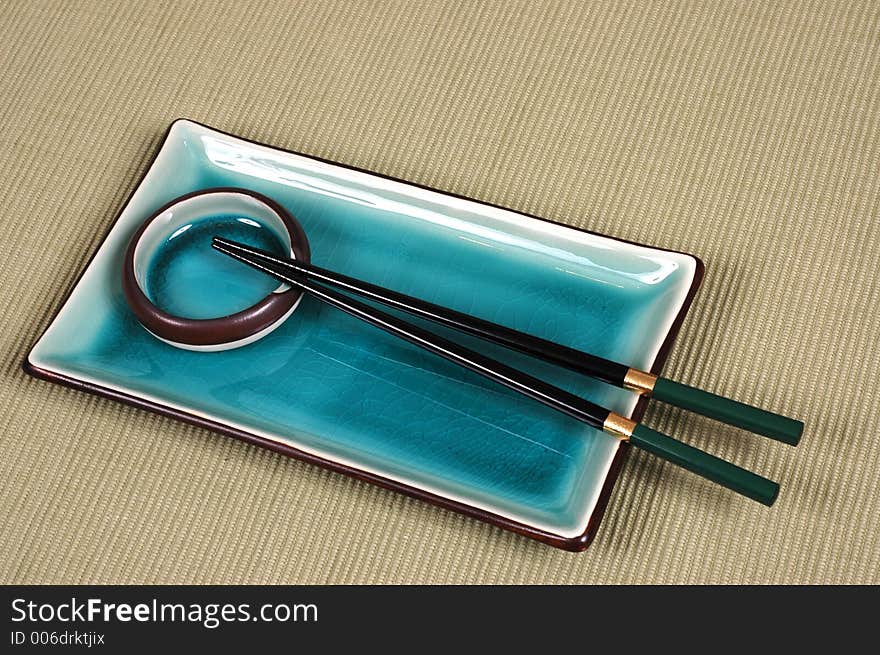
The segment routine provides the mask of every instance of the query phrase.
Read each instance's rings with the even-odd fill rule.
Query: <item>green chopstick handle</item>
[[[798,445],[804,426],[803,422],[777,414],[661,377],[657,379],[653,387],[652,396],[659,400],[694,412],[774,439],[792,445]]]
[[[653,430],[639,423],[633,430],[629,441],[634,445],[725,487],[768,506],[772,506],[779,492],[778,484],[726,461]]]

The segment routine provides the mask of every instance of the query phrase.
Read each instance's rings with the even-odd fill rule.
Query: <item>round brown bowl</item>
[[[207,216],[232,213],[255,220],[271,228],[290,250],[290,257],[309,262],[310,252],[306,236],[300,224],[287,210],[268,197],[246,189],[223,187],[193,192],[174,199],[147,218],[132,237],[125,252],[122,268],[122,284],[125,298],[140,323],[151,333],[162,341],[179,348],[201,351],[217,351],[241,347],[262,338],[280,325],[294,311],[302,296],[302,292],[283,284],[257,303],[239,312],[218,318],[194,319],[172,315],[157,307],[143,292],[147,266],[158,246],[166,241],[172,233],[185,225]]]

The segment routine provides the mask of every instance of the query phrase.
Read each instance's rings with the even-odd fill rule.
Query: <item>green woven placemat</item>
[[[876,2],[316,2],[5,1],[0,6],[0,168],[2,195],[0,442],[0,582],[880,582],[880,451],[878,403],[880,311],[880,10]],[[176,422],[29,378],[20,371],[21,360],[97,244],[173,117],[186,116],[245,136],[625,238],[699,254],[707,264],[707,276],[666,369],[673,377],[804,419],[808,428],[797,450],[658,405],[648,413],[647,423],[781,482],[782,494],[769,510],[641,453],[631,453],[594,546],[578,555],[557,551],[469,519]]]

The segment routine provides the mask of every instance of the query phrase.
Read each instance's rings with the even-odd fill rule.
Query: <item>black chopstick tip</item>
[[[222,247],[233,248],[238,244],[222,237],[216,235],[212,237],[212,247],[219,249]]]
[[[229,256],[239,258],[243,255],[251,254],[245,246],[234,241],[229,240],[223,237],[217,236],[213,236],[211,245],[216,250]]]
[[[239,259],[255,257],[272,257],[272,253],[256,248],[251,247],[246,244],[238,242],[216,235],[212,237],[212,247],[220,252]]]

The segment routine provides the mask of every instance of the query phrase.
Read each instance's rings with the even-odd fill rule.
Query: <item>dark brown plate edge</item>
[[[191,119],[177,118],[170,123],[144,171],[135,184],[79,274],[69,287],[45,327],[30,348],[22,363],[24,372],[34,377],[118,401],[239,439],[324,468],[429,502],[435,505],[461,513],[552,546],[574,552],[584,551],[593,540],[606,510],[611,493],[628,451],[628,444],[622,444],[613,459],[598,499],[583,534],[573,537],[563,537],[442,496],[302,451],[291,446],[192,414],[38,367],[29,360],[33,349],[58,316],[132,198],[153,166],[158,155],[166,143],[174,126],[179,122],[188,122],[235,139],[328,164],[482,205],[515,213],[524,217],[630,244],[691,257],[695,263],[694,276],[683,303],[666,336],[650,369],[654,373],[660,373],[705,275],[705,266],[702,260],[693,254],[654,246],[611,236],[494,204],[311,155],[263,143],[221,130]],[[649,400],[641,397],[633,411],[632,418],[637,421],[643,417]]]

